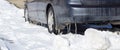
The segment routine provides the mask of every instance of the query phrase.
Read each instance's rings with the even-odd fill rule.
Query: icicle
[[[75,18],[75,32],[77,35],[77,23]]]
[[[41,23],[41,26],[43,26],[43,23]]]
[[[75,32],[77,35],[77,23],[75,23]]]
[[[47,25],[43,24],[44,27]]]
[[[62,35],[62,33],[60,29],[58,29],[58,34]]]
[[[67,33],[69,33],[71,29],[71,25],[70,23],[67,27]]]

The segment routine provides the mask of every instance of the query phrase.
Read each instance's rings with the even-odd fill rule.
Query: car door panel
[[[33,3],[28,3],[28,7],[29,11],[28,9],[29,13],[29,18],[32,20],[37,20],[37,11],[36,13],[37,9],[37,2],[31,2]]]
[[[38,18],[41,23],[47,23],[46,20],[46,9],[47,3],[43,2],[38,2],[37,4],[37,8],[38,12],[37,10],[38,16]]]

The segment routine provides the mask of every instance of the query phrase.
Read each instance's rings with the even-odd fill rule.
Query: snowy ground
[[[48,33],[47,28],[46,28],[39,26],[27,23],[24,22],[23,14],[23,10],[17,8],[13,5],[8,3],[8,2],[4,0],[0,0],[1,4],[0,2],[0,50],[120,50],[120,35],[117,35],[117,33],[113,33],[108,31],[100,31],[90,28],[85,31],[85,36],[80,35],[76,34],[72,34],[70,33],[66,35],[56,35]]]

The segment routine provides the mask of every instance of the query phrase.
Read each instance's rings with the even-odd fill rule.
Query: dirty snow
[[[90,28],[85,31],[85,35],[83,36],[84,35],[74,34],[70,33],[66,35],[56,35],[48,33],[47,28],[41,27],[43,26],[39,26],[32,24],[30,24],[24,21],[23,15],[24,11],[21,9],[16,8],[15,6],[4,0],[0,0],[1,4],[0,2],[0,50],[120,50],[120,35],[117,35],[116,31],[115,33],[107,31],[99,31],[95,29]]]

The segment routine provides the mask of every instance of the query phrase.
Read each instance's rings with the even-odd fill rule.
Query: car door
[[[37,0],[37,11],[38,17],[37,17],[39,22],[47,24],[45,23],[47,23],[46,14],[46,8],[49,1],[47,0]]]
[[[32,1],[27,3],[28,10],[29,14],[29,18],[32,20],[36,20],[37,18],[37,14],[36,9],[37,11],[36,7],[37,9],[37,2],[34,1],[34,0]]]

